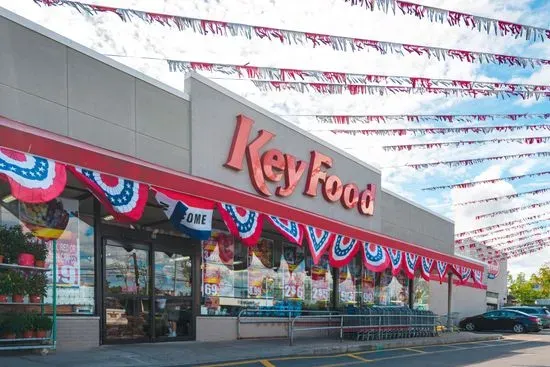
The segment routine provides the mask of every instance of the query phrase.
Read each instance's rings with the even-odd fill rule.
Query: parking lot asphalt
[[[487,366],[504,367],[531,366],[535,367],[550,366],[550,331],[518,335],[505,335],[504,339],[487,342],[479,342],[384,350],[309,357],[286,357],[201,365],[201,367],[318,367],[370,366],[375,367],[403,366],[412,367],[430,367]]]

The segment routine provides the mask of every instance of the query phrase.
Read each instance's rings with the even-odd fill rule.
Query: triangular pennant
[[[437,260],[436,263],[437,272],[439,277],[440,283],[442,283],[445,278],[448,268],[448,263],[440,260]]]
[[[384,248],[380,245],[372,243],[364,242],[363,245],[363,262],[366,268],[372,271],[377,272],[381,272],[385,270],[390,264],[390,258],[388,254]]]
[[[154,187],[152,188],[155,192],[155,197],[158,203],[162,206],[165,213],[175,228],[191,237],[201,240],[207,240],[211,237],[212,223],[212,218],[213,210],[216,204],[212,201],[164,189]]]
[[[302,244],[304,232],[303,227],[300,223],[286,219],[281,218],[276,216],[268,215],[266,217],[271,224],[288,240],[301,246]]]
[[[12,196],[23,202],[30,203],[43,203],[48,202],[59,196],[64,189],[66,184],[66,169],[64,165],[55,161],[28,154],[15,151],[5,148],[0,148],[0,177],[5,179],[9,182]]]
[[[255,246],[260,238],[263,225],[263,214],[252,210],[225,203],[218,203],[218,209],[223,220],[230,232],[234,235],[240,238],[243,243],[248,246]]]
[[[415,271],[418,264],[418,260],[419,256],[416,254],[405,252],[404,261],[404,265],[403,267],[407,276],[411,279],[413,279],[415,275]]]
[[[124,222],[134,222],[140,219],[143,213],[148,197],[148,186],[142,183],[126,179],[79,167],[68,166],[68,168],[75,177],[84,184],[105,207],[105,209],[119,221]]]
[[[310,250],[313,260],[314,264],[317,265],[323,254],[331,243],[333,239],[334,235],[328,231],[316,228],[312,226],[306,225],[305,228],[305,236],[309,245]]]
[[[359,250],[361,245],[361,241],[348,237],[341,235],[336,235],[334,239],[333,244],[329,253],[329,261],[332,267],[341,267],[349,263],[357,253]]]
[[[431,272],[433,268],[434,264],[434,260],[430,258],[422,256],[421,259],[421,275],[425,281],[430,281]]]
[[[389,248],[387,248],[387,251],[390,259],[390,263],[392,268],[392,273],[395,277],[400,272],[403,266],[403,262],[404,258],[403,251]]]

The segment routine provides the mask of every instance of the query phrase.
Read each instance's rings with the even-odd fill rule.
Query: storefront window
[[[93,314],[95,307],[94,237],[93,216],[93,200],[86,190],[73,188],[67,188],[60,197],[47,203],[35,204],[22,203],[12,197],[8,185],[0,183],[0,194],[2,198],[0,212],[0,224],[8,226],[21,225],[25,231],[33,233],[37,239],[43,241],[49,250],[45,265],[51,267],[53,256],[52,248],[54,239],[56,241],[57,279],[57,314]],[[48,271],[50,287],[47,292],[46,303],[51,303],[52,291],[51,286],[53,273]]]
[[[312,310],[326,310],[330,309],[333,284],[332,268],[329,265],[329,260],[328,255],[323,255],[317,265],[313,265],[313,258],[308,254],[306,258],[305,297],[304,308]]]
[[[413,308],[421,310],[429,310],[429,302],[430,290],[429,283],[421,277],[416,277],[414,280],[414,301]]]
[[[374,299],[376,305],[393,306],[404,306],[408,305],[408,290],[409,280],[401,271],[397,276],[393,276],[390,269],[386,269],[384,272],[376,274],[376,285]]]
[[[362,267],[361,260],[359,257],[355,257],[349,264],[341,268],[339,273],[338,296],[338,307],[353,306],[358,306],[361,301],[361,293]]]

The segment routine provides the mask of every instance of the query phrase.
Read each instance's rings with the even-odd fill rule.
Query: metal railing
[[[287,332],[289,339],[291,332],[291,324],[293,324],[294,319],[303,316],[318,316],[319,318],[318,322],[326,323],[329,327],[333,321],[333,317],[341,313],[334,311],[297,310],[283,310],[279,309],[275,310],[271,309],[242,309],[237,316],[237,339],[242,339],[241,330],[241,325],[250,324],[264,324],[268,323],[273,324],[287,324]]]
[[[321,326],[312,321],[326,319],[326,317],[313,315],[309,316],[304,316],[300,315],[292,319],[289,330],[289,344],[293,345],[295,334],[301,332],[322,331],[320,330],[333,331],[337,331],[340,341],[344,341],[344,337],[357,340],[378,340],[402,338],[423,337],[436,336],[442,331],[444,327],[441,322],[441,317],[435,314],[419,313],[412,312],[407,314],[401,313],[357,314],[335,315],[331,316],[332,321],[337,321],[325,326]]]

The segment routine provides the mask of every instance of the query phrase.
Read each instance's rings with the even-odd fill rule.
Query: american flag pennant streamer
[[[385,248],[378,244],[363,242],[363,262],[365,267],[370,270],[374,272],[381,272],[390,266],[390,259],[388,254]]]
[[[483,199],[464,202],[453,204],[453,206],[461,206],[474,204],[481,203],[485,203],[502,200],[506,199],[507,200],[524,196],[531,195],[537,195],[545,193],[550,192],[550,188],[545,188],[541,189],[536,190],[501,196],[487,198]]]
[[[498,144],[505,143],[515,143],[531,145],[550,142],[550,136],[546,136],[542,137],[509,138],[501,139],[477,140],[454,141],[450,142],[434,142],[418,144],[392,145],[385,145],[381,148],[386,151],[409,151],[417,149],[433,149],[445,147],[456,147],[476,145]]]
[[[411,128],[389,129],[372,129],[350,130],[333,129],[327,130],[337,134],[365,135],[369,136],[373,135],[378,136],[399,136],[412,135],[417,136],[421,135],[442,134],[474,133],[483,134],[494,132],[508,132],[520,130],[550,130],[550,125],[510,125],[506,126],[480,126],[470,127],[448,128],[437,128],[433,127],[429,128],[419,128],[415,129]],[[439,144],[437,143],[429,143],[432,144]]]
[[[300,246],[302,245],[303,238],[304,234],[304,230],[301,224],[291,220],[286,219],[271,215],[266,215],[266,218],[287,240]]]
[[[76,166],[69,166],[67,167],[76,178],[85,185],[104,206],[107,211],[120,222],[135,222],[141,218],[147,202],[149,189],[148,185],[135,181],[107,174]]]
[[[155,193],[155,197],[157,201],[163,208],[165,214],[175,228],[193,238],[201,240],[207,240],[211,237],[213,212],[216,205],[214,201],[209,200],[157,187],[151,187]]]
[[[525,114],[462,114],[440,115],[313,115],[318,122],[324,124],[336,124],[340,125],[355,124],[366,124],[375,123],[382,124],[399,122],[422,123],[434,122],[441,123],[466,123],[492,121],[496,119],[503,119],[513,121],[517,121],[525,119],[532,119],[543,120],[550,119],[550,113],[532,114],[523,113]]]
[[[422,256],[421,259],[421,275],[426,281],[430,281],[431,272],[434,266],[435,260],[427,257]]]
[[[530,224],[538,223],[542,221],[550,220],[550,217],[543,219],[539,219],[550,215],[547,213],[540,214],[518,219],[511,221],[506,222],[483,227],[468,231],[455,234],[455,237],[462,237],[476,235],[482,236],[500,232],[508,230],[509,229],[516,228],[519,226],[513,227],[509,227],[512,225],[518,223],[522,223],[520,227]],[[458,239],[454,242],[461,241],[461,239]],[[501,230],[495,230],[500,228],[502,228]]]
[[[262,92],[271,92],[292,91],[300,93],[309,93],[314,92],[327,95],[338,95],[347,92],[351,95],[361,95],[384,96],[401,94],[418,95],[434,94],[449,97],[460,97],[464,98],[469,97],[473,98],[484,97],[510,98],[517,97],[524,99],[534,98],[538,100],[543,97],[550,97],[550,92],[546,91],[517,91],[490,89],[468,89],[452,87],[446,88],[440,87],[402,86],[367,84],[324,83],[320,82],[283,81],[273,80],[257,80],[251,79],[252,84]]]
[[[550,171],[542,171],[544,172],[539,172],[521,175],[514,176],[476,181],[459,183],[450,185],[438,186],[424,188],[421,190],[428,191],[432,191],[446,189],[456,189],[454,188],[462,189],[475,187],[481,185],[488,184],[492,184],[500,182],[510,182],[526,178],[538,177],[550,174]]]
[[[372,11],[377,10],[386,14],[393,14],[400,13],[404,15],[413,16],[417,18],[428,22],[446,24],[452,27],[457,26],[463,26],[473,31],[484,32],[488,34],[498,35],[503,37],[508,36],[516,38],[523,38],[528,41],[544,41],[550,39],[550,29],[543,28],[486,17],[435,7],[427,6],[412,2],[397,0],[343,0],[347,3],[348,1],[352,6],[356,5],[365,6],[365,8]]]
[[[339,268],[346,265],[350,262],[360,249],[362,245],[361,241],[352,238],[337,234],[334,238],[332,247],[329,252],[329,261],[331,266]]]
[[[444,161],[433,162],[413,164],[407,164],[400,167],[411,167],[415,169],[421,169],[443,165],[450,167],[469,166],[486,162],[491,161],[507,160],[512,159],[531,158],[550,157],[550,152],[536,152],[532,153],[526,153],[510,155],[490,157],[478,158],[462,160]]]
[[[531,209],[538,208],[550,205],[550,201],[546,201],[546,202],[537,203],[519,207],[487,213],[480,215],[476,216],[475,219],[478,220],[489,217],[494,217],[500,215],[506,214],[515,213],[519,211],[527,210]]]
[[[313,260],[314,264],[317,265],[321,258],[328,248],[332,243],[334,239],[334,234],[328,231],[316,228],[312,226],[306,225],[305,228],[305,236],[308,243]]]
[[[499,234],[503,232],[507,232],[525,228],[529,226],[541,223],[550,220],[550,216],[549,218],[545,218],[537,220],[527,221],[523,221],[523,223],[511,226],[505,226],[499,225],[499,229],[495,229],[489,232],[482,233],[476,236],[477,237],[481,239]],[[546,213],[543,214],[539,216],[542,216],[549,215]]]
[[[486,245],[491,243],[494,242],[500,241],[504,239],[508,239],[513,238],[537,231],[539,231],[530,235],[535,236],[541,233],[546,233],[546,230],[545,232],[541,232],[541,230],[548,228],[550,224],[546,224],[546,225],[539,226],[527,229],[523,229],[523,230],[512,233],[491,238],[489,238],[479,242],[480,245]],[[521,225],[520,228],[523,228],[527,225]]]
[[[447,273],[448,267],[448,263],[444,261],[438,260],[436,260],[436,265],[437,273],[439,277],[440,283],[442,283],[445,279]]]
[[[375,51],[381,54],[416,55],[439,60],[454,59],[462,62],[503,65],[525,67],[536,67],[544,65],[550,65],[550,60],[538,58],[488,53],[466,50],[441,48],[421,45],[405,44],[332,35],[328,35],[292,30],[214,20],[184,17],[171,14],[152,13],[134,9],[110,7],[98,4],[89,4],[76,1],[64,0],[34,0],[38,5],[53,6],[66,6],[74,9],[86,16],[95,16],[101,13],[115,14],[124,22],[141,21],[149,24],[156,23],[182,31],[191,31],[198,34],[226,37],[239,37],[247,39],[258,39],[279,42],[286,45],[310,45],[314,47],[328,47],[338,51],[360,51],[364,50]]]
[[[249,209],[226,203],[218,203],[217,207],[224,222],[231,233],[235,236],[241,239],[242,243],[248,246],[256,246],[260,238],[263,226],[264,214]]]
[[[491,244],[492,242],[491,247],[507,246],[518,242],[534,238],[535,237],[544,235],[550,233],[550,230],[545,231],[541,231],[529,234],[530,235],[519,237],[505,241],[498,242],[496,243],[492,243],[497,241],[486,241]]]
[[[404,259],[404,253],[402,250],[398,250],[390,248],[386,248],[390,259],[390,262],[392,270],[392,273],[395,277],[400,272],[403,267]]]
[[[23,202],[30,203],[43,203],[48,202],[59,196],[65,188],[66,182],[66,170],[65,165],[52,160],[0,147],[0,177],[9,182],[12,196]]]
[[[517,92],[550,92],[550,86],[499,82],[488,82],[468,80],[456,80],[406,76],[348,73],[341,71],[329,71],[281,68],[246,65],[212,63],[175,60],[166,60],[170,71],[175,72],[205,71],[209,73],[247,79],[270,80],[283,82],[288,81],[308,81],[330,83],[355,84],[371,83],[384,86],[402,86],[432,88],[484,89]]]
[[[403,270],[404,268],[406,275],[410,278],[408,279],[413,279],[415,276],[415,272],[418,265],[419,255],[407,252],[405,252],[404,255],[404,261]]]

